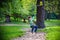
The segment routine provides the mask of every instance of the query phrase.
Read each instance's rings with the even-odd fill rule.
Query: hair
[[[31,18],[31,16],[27,17],[30,18]]]
[[[30,15],[28,18],[28,21],[31,17]]]

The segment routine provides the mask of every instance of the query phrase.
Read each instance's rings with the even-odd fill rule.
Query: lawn
[[[45,26],[47,27],[42,30],[38,30],[38,32],[45,32],[46,34],[46,40],[60,40],[60,20],[51,20],[49,21],[50,20],[45,21]]]
[[[60,20],[52,20],[45,22],[49,25],[45,25],[47,26],[44,30],[46,33],[46,40],[60,40]]]
[[[52,26],[54,27],[47,27],[42,31],[46,32],[46,40],[60,40],[60,26],[55,26],[57,27]]]
[[[45,25],[46,27],[51,26],[49,27],[54,26],[60,26],[60,20],[47,20],[45,21]]]
[[[42,30],[38,30],[38,32],[42,32],[40,31],[46,32],[46,40],[60,40],[60,20],[48,20],[46,21],[45,22],[45,26],[47,27]],[[29,27],[27,26],[0,26],[0,39],[3,40],[10,40],[11,38],[20,37],[25,34],[25,31],[20,30],[23,28]],[[27,24],[23,23],[25,24],[21,23],[21,25],[29,25]],[[17,22],[17,24],[18,24],[18,23]]]
[[[24,35],[25,33],[26,32],[21,29],[25,28],[29,28],[29,25],[26,23],[16,22],[18,23],[15,22],[13,23],[6,23],[6,24],[18,24],[20,26],[14,26],[16,25],[12,26],[6,26],[8,25],[4,26],[0,26],[0,40],[9,40],[16,37],[20,37]],[[1,24],[4,25],[5,25],[5,23],[3,23]],[[28,26],[25,26],[26,25]]]
[[[0,26],[0,40],[10,40],[11,38],[20,37],[24,35],[25,31],[23,31],[20,29],[24,27],[14,26]]]

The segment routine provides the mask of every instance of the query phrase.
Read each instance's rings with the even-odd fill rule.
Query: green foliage
[[[58,12],[59,10],[59,6],[60,8],[59,4],[59,0],[46,0],[45,3],[45,10],[49,10],[51,12],[55,12],[56,14],[60,12]]]
[[[35,4],[36,6],[36,1],[34,0],[2,0],[4,1],[1,0],[1,4],[0,9],[1,7],[1,11],[3,14],[7,14],[16,18],[20,17],[21,18],[28,18],[26,17],[32,14],[36,14],[36,9]],[[14,15],[12,14],[20,15],[17,17]],[[34,5],[34,6],[33,7],[33,5]]]
[[[36,1],[38,0],[1,0],[0,3],[1,4],[0,7],[0,14],[2,14],[0,18],[1,18],[6,14],[10,15],[11,17],[13,14],[17,13],[16,14],[20,16],[16,17],[16,18],[20,17],[21,18],[27,18],[27,16],[30,16],[34,14],[35,16],[36,14]],[[59,0],[45,0],[45,10],[50,11],[50,14],[52,12],[56,12],[54,13],[58,15],[60,11],[59,12],[60,8],[59,7],[60,7],[60,6],[59,6],[60,2]],[[13,18],[16,16],[14,14]]]

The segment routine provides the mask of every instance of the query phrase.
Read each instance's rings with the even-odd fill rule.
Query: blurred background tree
[[[2,20],[3,21],[7,21],[9,18],[10,22],[13,21],[21,21],[23,18],[24,21],[27,20],[28,15],[29,16],[35,15],[36,17],[37,10],[36,12],[37,8],[37,5],[36,7],[37,0],[0,0],[0,22]],[[44,0],[44,6],[45,12],[46,14],[44,15],[46,15],[45,18],[46,19],[60,19],[60,1],[58,0]],[[7,15],[11,16],[7,18]]]

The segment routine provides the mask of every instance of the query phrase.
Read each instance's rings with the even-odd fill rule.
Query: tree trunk
[[[26,19],[23,19],[23,22],[26,23]]]
[[[38,0],[37,1],[37,13],[36,18],[37,16],[37,22],[38,28],[44,28],[45,27],[44,22],[45,15],[44,6],[44,0]],[[42,1],[43,5],[41,7],[40,2]]]
[[[4,21],[8,23],[9,22],[11,22],[10,17],[10,15],[6,15],[6,20]]]

